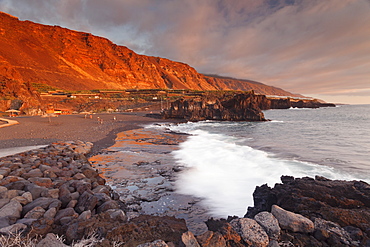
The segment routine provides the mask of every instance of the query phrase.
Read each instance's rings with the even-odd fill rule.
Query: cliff
[[[101,89],[181,89],[204,90],[254,90],[259,94],[294,96],[286,91],[255,82],[202,75],[189,65],[163,58],[140,55],[124,46],[119,46],[104,38],[95,36],[88,33],[73,31],[62,27],[42,25],[28,21],[21,21],[17,18],[4,13],[0,12],[0,65],[2,80],[8,79],[20,85],[13,92],[18,95],[32,95],[32,87],[25,91],[21,89],[23,85],[41,84],[68,91]]]

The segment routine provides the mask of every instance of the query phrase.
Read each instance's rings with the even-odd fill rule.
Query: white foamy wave
[[[253,206],[253,199],[252,195],[256,187],[266,183],[270,186],[274,186],[275,183],[279,183],[281,175],[288,175],[299,177],[320,175],[332,179],[352,179],[328,167],[299,161],[278,159],[264,151],[257,150],[245,145],[239,145],[240,141],[236,138],[219,134],[210,134],[209,132],[201,130],[190,131],[191,136],[184,142],[180,144],[180,149],[172,152],[178,163],[190,168],[180,174],[177,184],[177,188],[178,192],[199,197],[204,199],[204,203],[210,208],[212,214],[217,217],[226,217],[229,215],[243,216],[246,212],[248,206]]]
[[[284,121],[278,120],[272,120],[269,122],[274,123],[284,123]]]

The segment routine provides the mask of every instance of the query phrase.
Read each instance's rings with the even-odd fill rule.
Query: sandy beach
[[[45,118],[38,116],[23,116],[10,119],[15,120],[20,124],[0,128],[0,149],[6,149],[42,145],[48,145],[57,141],[76,141],[78,140],[92,142],[94,145],[91,155],[98,153],[102,149],[113,145],[117,133],[128,130],[137,129],[149,124],[159,122],[169,122],[169,120],[163,120],[144,116],[149,112],[131,112],[133,113],[97,114],[93,114],[92,117],[83,115],[63,115],[56,117],[51,117],[49,123],[49,118]]]

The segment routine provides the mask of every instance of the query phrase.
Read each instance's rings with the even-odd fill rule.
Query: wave
[[[267,183],[270,187],[280,182],[281,175],[290,175],[296,177],[313,177],[317,175],[326,177],[330,179],[340,179],[353,180],[354,178],[347,174],[336,171],[334,168],[301,161],[280,159],[269,153],[240,144],[238,144],[243,142],[238,138],[222,134],[217,134],[202,130],[195,130],[191,124],[186,127],[180,126],[181,130],[188,129],[187,133],[191,134],[187,140],[180,144],[180,148],[172,153],[179,164],[189,168],[180,174],[176,184],[176,188],[179,193],[192,195],[203,199],[203,201],[215,217],[225,217],[232,215],[243,216],[246,212],[248,206],[253,206],[253,199],[252,195],[256,186],[260,186]]]

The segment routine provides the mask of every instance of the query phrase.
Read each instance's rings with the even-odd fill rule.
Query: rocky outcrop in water
[[[260,107],[266,101],[266,97],[262,95],[256,95],[252,92],[247,93],[242,93],[231,95],[212,96],[199,99],[183,100],[185,99],[178,100],[172,103],[168,110],[163,111],[162,116],[165,118],[177,118],[192,121],[211,120],[234,121],[264,121],[265,119]]]
[[[280,109],[299,108],[310,108],[331,107],[335,107],[335,104],[329,103],[324,103],[319,101],[315,99],[310,100],[306,99],[304,100],[300,99],[288,98],[269,98],[268,100],[269,102],[266,107],[268,108],[261,108],[265,110],[270,109]]]
[[[299,100],[291,98],[278,99],[274,98],[269,98],[264,95],[257,95],[252,91],[250,92],[240,92],[234,93],[230,92],[216,93],[211,94],[195,99],[180,99],[172,102],[170,107],[162,112],[162,118],[170,118],[183,119],[189,121],[216,120],[221,121],[264,121],[266,120],[261,110],[276,109],[303,108],[308,108],[331,107],[336,105],[328,103],[322,103],[317,100]]]

